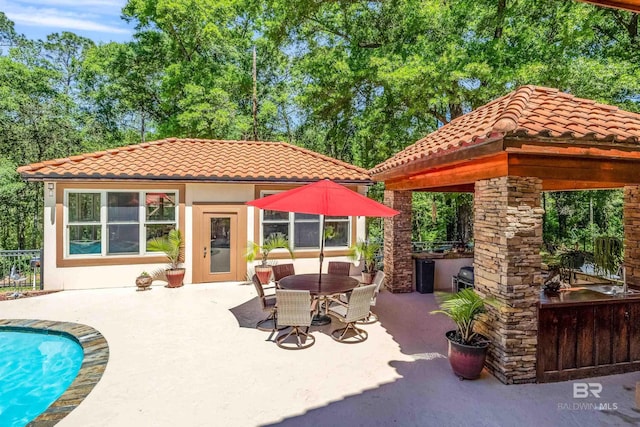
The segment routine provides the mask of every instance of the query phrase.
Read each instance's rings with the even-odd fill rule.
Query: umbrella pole
[[[321,236],[320,257],[319,255],[320,263],[319,276],[318,285],[318,289],[320,292],[321,286],[322,269],[324,257],[324,251],[325,219],[325,215],[323,215],[322,219]]]

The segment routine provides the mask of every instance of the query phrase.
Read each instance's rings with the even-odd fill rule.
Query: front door
[[[194,210],[194,215],[198,215],[194,224],[194,235],[198,238],[194,238],[194,282],[216,282],[242,280],[246,274],[245,262],[241,257],[241,229],[240,225],[243,215],[237,210],[242,208],[231,209],[218,206],[205,207],[200,205],[198,209]],[[246,235],[246,224],[244,227]]]

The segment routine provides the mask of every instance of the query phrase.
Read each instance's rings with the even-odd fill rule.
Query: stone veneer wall
[[[384,190],[384,204],[401,212],[393,218],[384,218],[384,268],[386,286],[392,293],[413,292],[413,265],[411,240],[412,232],[411,210],[412,206],[412,191],[394,191]]]
[[[624,260],[627,284],[640,287],[640,186],[624,186]]]
[[[491,340],[486,366],[501,382],[508,384],[536,382],[537,316],[537,306],[541,282],[541,264],[540,249],[543,242],[542,236],[541,179],[509,176],[479,181],[475,183],[474,214],[474,267],[476,289],[481,295],[492,296],[496,299],[499,308],[489,307],[488,313],[477,324],[477,330]]]

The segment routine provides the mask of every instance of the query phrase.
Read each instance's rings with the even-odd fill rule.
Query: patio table
[[[307,290],[315,297],[320,298],[335,294],[345,293],[359,286],[359,281],[351,277],[347,276],[331,274],[321,274],[321,282],[319,282],[320,275],[316,273],[314,274],[303,274],[293,275],[282,278],[279,282],[279,286],[284,289],[295,290]],[[317,326],[329,324],[331,320],[329,316],[320,314],[320,304],[318,304],[317,312],[312,319],[312,325]]]

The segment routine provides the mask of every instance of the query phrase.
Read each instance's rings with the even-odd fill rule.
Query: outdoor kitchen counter
[[[640,293],[611,296],[588,289],[576,289],[560,292],[558,296],[548,296],[541,292],[538,313],[537,382],[563,381],[605,375],[615,374],[640,370]]]
[[[415,259],[430,259],[435,262],[434,279],[434,287],[436,291],[452,291],[452,277],[458,274],[461,267],[473,266],[474,256],[473,252],[450,252],[444,253],[422,252],[414,252],[411,256]],[[415,278],[415,270],[414,275]]]
[[[570,306],[600,305],[605,304],[616,304],[625,303],[629,300],[640,300],[640,293],[624,295],[607,295],[590,289],[586,288],[577,288],[569,290],[560,291],[557,296],[550,296],[541,291],[540,296],[540,309]]]

